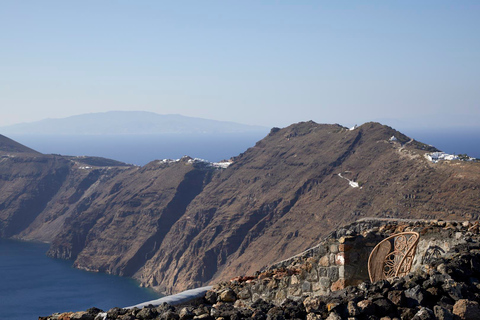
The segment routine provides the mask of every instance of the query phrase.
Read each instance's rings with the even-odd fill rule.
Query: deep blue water
[[[196,158],[201,158],[213,162],[231,158],[245,151],[267,135],[268,131],[244,134],[200,134],[196,135],[174,134],[152,135],[114,135],[92,136],[13,135],[8,136],[12,139],[42,153],[49,154],[57,154],[79,156],[85,155],[92,156],[98,156],[138,165],[144,165],[150,161],[162,159],[177,159],[186,155]]]
[[[478,129],[469,128],[469,129],[440,130],[440,129],[433,130],[433,129],[428,130],[424,129],[406,130],[404,133],[412,138],[416,139],[418,141],[432,145],[441,150],[450,154],[467,154],[472,157],[480,158],[480,128]]]
[[[140,288],[134,280],[110,275],[87,272],[72,268],[70,262],[48,258],[45,254],[48,248],[47,244],[31,243],[0,239],[0,301],[1,319],[17,320],[36,319],[40,316],[45,316],[55,312],[78,311],[85,310],[94,306],[106,310],[116,306],[123,307],[158,298],[160,296],[149,289]]]

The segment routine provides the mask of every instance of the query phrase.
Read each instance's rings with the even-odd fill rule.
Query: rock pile
[[[208,292],[200,304],[188,306],[172,306],[165,304],[157,307],[149,306],[142,309],[111,309],[106,314],[106,319],[137,320],[157,319],[172,320],[203,319],[231,320],[240,319],[278,320],[283,319],[326,319],[330,320],[343,319],[414,319],[418,320],[439,319],[443,320],[454,319],[480,319],[480,243],[473,238],[470,242],[456,246],[443,257],[432,260],[428,266],[406,276],[388,281],[383,280],[375,283],[364,282],[356,286],[352,286],[321,296],[301,297],[295,300],[287,299],[277,306],[260,298],[251,304],[242,299],[239,281],[231,281],[231,286],[221,285]],[[91,309],[86,312],[79,313],[57,314],[47,317],[40,317],[39,320],[104,319],[99,309]]]

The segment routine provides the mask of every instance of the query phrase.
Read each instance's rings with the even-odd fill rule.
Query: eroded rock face
[[[407,218],[478,219],[480,204],[480,169],[478,163],[454,162],[429,163],[422,155],[432,148],[419,143],[388,127],[369,122],[352,131],[338,125],[323,125],[305,121],[283,129],[273,129],[268,136],[234,159],[229,167],[221,170],[193,165],[187,160],[169,163],[155,161],[143,167],[84,165],[77,160],[51,156],[47,162],[57,161],[50,171],[42,169],[39,177],[55,177],[56,184],[48,183],[50,178],[23,180],[23,173],[6,177],[0,186],[5,198],[0,203],[12,210],[8,215],[1,210],[0,229],[3,235],[33,239],[44,238],[52,243],[50,256],[75,260],[75,267],[135,277],[143,284],[171,293],[242,274],[251,274],[262,267],[291,256],[315,245],[331,230],[365,216]],[[46,200],[40,206],[29,203],[38,210],[21,224],[11,223],[24,207],[18,200],[19,190],[26,190],[29,196],[35,195],[38,186],[48,186],[49,194],[39,198]],[[11,157],[0,164],[6,175],[19,168]],[[341,257],[333,252],[335,261],[322,261],[328,265],[341,263]],[[7,190],[17,184],[23,186],[8,196]],[[25,164],[23,170],[31,169],[33,164]],[[336,288],[341,289],[345,284],[335,283]],[[326,281],[327,275],[317,275]],[[23,159],[32,162],[33,157]]]

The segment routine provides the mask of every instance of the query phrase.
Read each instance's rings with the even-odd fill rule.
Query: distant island
[[[5,135],[20,134],[68,135],[116,135],[123,134],[127,135],[138,134],[214,134],[237,133],[245,133],[260,132],[267,133],[269,129],[261,126],[247,125],[233,122],[212,120],[185,116],[176,114],[170,114],[164,115],[151,112],[139,111],[109,111],[111,112],[92,113],[73,116],[64,118],[52,119],[46,119],[34,122],[17,124],[9,126],[0,127],[0,132]]]

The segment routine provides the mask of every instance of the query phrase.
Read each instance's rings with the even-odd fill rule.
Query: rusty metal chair
[[[409,273],[414,259],[416,249],[419,239],[419,234],[415,232],[404,232],[395,234],[383,240],[375,246],[368,259],[368,269],[371,282],[373,282],[384,279],[388,279],[396,277],[402,277]]]

